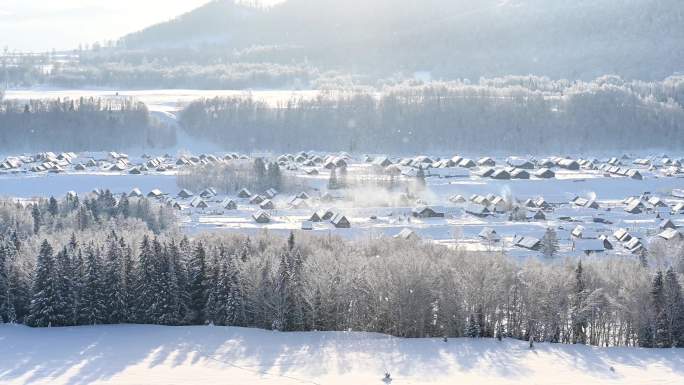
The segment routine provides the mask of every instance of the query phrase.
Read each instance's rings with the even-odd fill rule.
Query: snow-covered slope
[[[250,329],[215,327],[169,327],[129,325],[70,328],[30,329],[22,326],[0,325],[0,384],[164,384],[381,384],[385,371],[390,372],[395,384],[684,384],[684,349],[597,348],[555,344],[537,344],[532,351],[522,341],[506,340],[499,342],[492,340],[452,339],[445,343],[440,339],[401,339],[367,333],[281,333]]]

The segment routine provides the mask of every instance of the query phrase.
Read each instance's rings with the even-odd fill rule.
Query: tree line
[[[213,188],[222,193],[234,193],[244,188],[256,193],[261,193],[269,189],[274,189],[279,192],[292,189],[298,184],[290,175],[282,173],[279,164],[275,162],[266,162],[260,157],[253,160],[232,160],[225,163],[211,163],[204,165],[193,165],[180,170],[176,177],[178,187],[193,191],[201,191],[208,188]]]
[[[409,152],[436,150],[529,152],[572,151],[634,150],[646,148],[676,149],[682,147],[684,78],[674,78],[655,83],[627,82],[615,77],[604,77],[591,82],[571,82],[532,77],[519,77],[503,79],[483,79],[476,85],[465,81],[448,83],[410,84],[385,88],[382,92],[368,91],[325,93],[312,100],[294,99],[275,107],[251,98],[215,98],[196,101],[185,108],[180,117],[181,124],[189,134],[241,150],[269,149],[291,151],[306,148],[334,151]]]
[[[128,148],[138,146],[168,146],[175,143],[175,131],[152,122],[146,106],[131,99],[118,97],[109,99],[91,98],[17,101],[11,100],[0,101],[0,150],[11,151],[29,150],[72,151],[85,151],[110,150],[114,148]]]
[[[602,346],[684,347],[684,303],[681,286],[684,263],[682,254],[666,263],[654,255],[645,264],[638,259],[594,258],[543,261],[532,259],[522,262],[500,254],[448,249],[437,245],[384,238],[345,240],[336,237],[299,234],[284,239],[263,233],[253,237],[216,233],[201,234],[191,239],[171,229],[155,234],[138,222],[135,228],[129,221],[121,225],[97,226],[84,230],[66,226],[51,231],[27,232],[13,226],[4,227],[0,241],[0,318],[5,322],[19,322],[38,327],[53,326],[134,323],[169,325],[221,325],[251,327],[282,331],[351,330],[377,332],[403,337],[432,337],[515,338],[533,342],[578,343]]]

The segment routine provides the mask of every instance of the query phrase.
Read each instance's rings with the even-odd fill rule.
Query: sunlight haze
[[[111,1],[89,0],[33,0],[29,1],[19,0],[0,0],[0,48],[7,47],[12,50],[29,51],[45,51],[53,49],[59,50],[76,48],[80,44],[91,44],[97,41],[114,40],[128,33],[136,31],[155,23],[163,22],[208,2],[208,0],[149,0],[141,1],[127,0]],[[273,3],[275,0],[268,0],[262,3]]]

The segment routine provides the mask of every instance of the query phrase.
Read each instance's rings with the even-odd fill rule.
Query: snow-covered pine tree
[[[154,321],[149,315],[154,311],[153,307],[155,302],[156,290],[155,280],[157,280],[155,266],[155,256],[148,236],[144,234],[140,247],[138,268],[136,276],[136,280],[135,291],[137,296],[136,303],[136,320],[140,323],[150,323]]]
[[[108,323],[116,324],[121,323],[126,321],[128,312],[128,305],[126,301],[126,294],[124,284],[123,250],[121,249],[117,235],[112,231],[107,242],[104,265],[103,284],[103,292]]]
[[[177,259],[177,246],[172,241],[171,245],[165,244],[162,248],[158,257],[158,302],[157,306],[158,312],[155,322],[164,325],[176,325],[180,320],[179,291],[176,273],[174,259]]]
[[[17,265],[17,257],[18,251],[21,247],[21,243],[14,232],[10,239],[4,243],[4,260],[6,284],[5,298],[4,303],[0,303],[0,317],[4,317],[5,323],[13,323],[21,321],[27,311],[27,305],[30,300],[30,282]]]
[[[37,258],[33,281],[32,290],[33,294],[29,309],[28,324],[35,327],[59,326],[64,324],[67,315],[58,313],[62,300],[59,296],[56,267],[52,247],[48,241],[44,240],[41,245],[39,254]]]
[[[304,261],[301,252],[295,247],[293,234],[292,239],[292,249],[288,252],[289,262],[289,272],[290,286],[289,294],[290,312],[288,330],[297,331],[305,331],[307,315],[310,313],[304,297]]]
[[[174,287],[172,288],[177,309],[178,322],[184,320],[187,314],[188,295],[187,288],[187,282],[188,282],[186,265],[183,254],[180,248],[181,244],[177,244],[173,238],[168,245],[169,261],[173,270],[174,281],[173,283]]]
[[[670,330],[670,339],[672,343],[672,346],[680,348],[684,347],[684,298],[681,286],[678,280],[677,274],[671,267],[666,271],[665,278],[666,310],[668,321],[668,326]]]
[[[38,234],[40,230],[40,228],[42,224],[42,215],[37,203],[36,203],[32,205],[32,211],[31,213],[33,221],[33,230],[34,234]]]
[[[206,259],[206,252],[201,242],[197,242],[188,263],[188,297],[189,295],[187,321],[192,324],[203,324],[206,319],[204,311],[208,298],[208,291],[207,287],[208,283]]]
[[[466,327],[464,331],[464,336],[472,338],[479,338],[481,334],[479,323],[476,315],[473,313],[467,318]]]
[[[207,300],[203,311],[205,318],[205,322],[210,323],[215,323],[217,322],[219,306],[219,297],[218,282],[221,271],[221,262],[218,256],[223,254],[223,248],[222,245],[218,253],[215,252],[211,254],[210,261],[207,266],[206,274],[207,274],[206,286],[207,290]]]
[[[586,337],[587,321],[584,312],[584,303],[586,296],[586,291],[583,274],[583,269],[581,260],[580,259],[575,270],[575,275],[574,286],[571,299],[572,303],[571,308],[572,336],[572,342],[578,344],[586,344]]]
[[[238,280],[238,273],[235,264],[235,255],[228,256],[223,254],[220,261],[220,271],[214,287],[212,295],[216,298],[215,308],[213,312],[213,320],[215,324],[232,326],[239,325],[242,297],[240,291],[240,284]]]
[[[548,258],[552,258],[558,253],[559,249],[559,243],[556,232],[552,227],[548,227],[542,239],[541,246],[542,255]]]
[[[4,238],[0,236],[0,323],[7,322],[7,313],[10,295],[9,290],[9,263],[10,263],[6,244],[7,242]]]
[[[671,347],[670,333],[666,310],[666,301],[662,271],[657,271],[652,281],[651,298],[651,304],[653,325],[652,329],[653,333],[653,346],[659,348]]]
[[[228,325],[237,326],[243,326],[245,322],[245,300],[243,296],[242,285],[240,278],[239,270],[237,265],[238,261],[237,255],[230,255],[227,262],[225,278],[229,284],[228,296],[226,302],[226,320]]]
[[[290,283],[291,285],[290,274],[289,257],[288,253],[285,252],[280,254],[280,260],[275,279],[274,291],[271,304],[272,316],[272,329],[283,331],[287,330],[289,322],[289,317],[291,316],[290,309],[291,304],[290,301]]]
[[[67,247],[64,247],[57,255],[55,259],[55,272],[58,295],[59,302],[54,305],[58,314],[64,314],[65,318],[62,325],[74,325],[74,280],[75,280],[71,256]]]
[[[119,242],[119,246],[122,253],[122,281],[124,295],[125,311],[123,322],[133,322],[135,319],[135,300],[137,296],[135,292],[136,279],[135,278],[135,263],[133,259],[133,252],[131,246],[127,244],[123,238],[120,238]]]
[[[242,244],[242,245],[239,252],[241,262],[247,262],[248,259],[251,252],[251,240],[249,236],[247,236]]]
[[[257,281],[253,284],[256,288],[256,297],[251,309],[252,317],[254,324],[258,327],[266,329],[273,329],[274,315],[273,299],[276,293],[274,280],[272,276],[272,265],[270,259],[266,259],[260,268],[259,277]]]
[[[83,280],[83,290],[79,313],[79,318],[83,324],[94,325],[103,323],[107,320],[105,301],[103,289],[103,268],[99,252],[91,242],[86,249],[85,254],[85,272]]]
[[[69,252],[73,255],[72,262],[73,275],[72,288],[72,297],[71,304],[72,302],[71,315],[72,323],[76,325],[81,325],[87,322],[82,318],[80,313],[83,305],[85,292],[86,269],[82,251],[79,247],[73,248],[70,247]]]

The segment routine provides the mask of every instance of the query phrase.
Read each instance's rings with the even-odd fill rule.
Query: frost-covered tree
[[[541,247],[542,255],[548,258],[552,258],[558,253],[559,249],[559,243],[556,232],[552,227],[548,227],[541,241]]]

